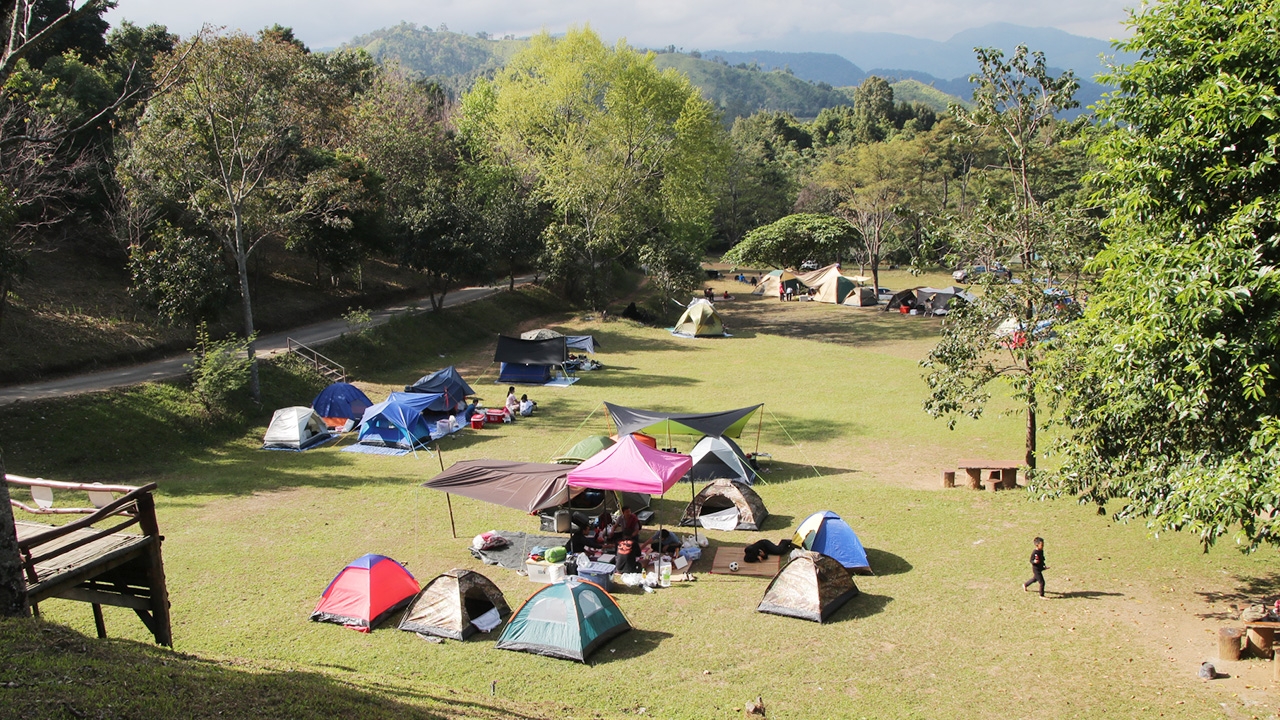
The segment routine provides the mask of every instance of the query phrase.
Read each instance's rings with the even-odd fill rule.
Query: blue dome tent
[[[331,428],[340,428],[345,426],[348,421],[360,421],[365,411],[374,404],[363,392],[353,385],[343,382],[336,382],[327,387],[318,394],[311,405],[312,409],[323,419],[325,424]]]
[[[793,542],[807,550],[823,554],[834,559],[853,574],[873,575],[866,552],[857,535],[849,525],[835,513],[830,511],[821,511],[811,515],[800,524],[793,538]]]

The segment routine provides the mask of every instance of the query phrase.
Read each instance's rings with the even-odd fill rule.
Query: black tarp
[[[746,418],[760,408],[762,404],[733,410],[705,413],[673,413],[623,407],[604,402],[619,435],[647,430],[651,434],[697,434],[713,436],[739,437]]]
[[[560,365],[567,361],[568,355],[565,337],[551,338],[543,340],[525,340],[500,335],[494,357],[494,362],[500,362],[531,365]]]
[[[566,475],[575,466],[561,464],[527,463],[499,460],[469,460],[457,462],[422,486],[497,504],[530,513],[565,503],[579,489],[567,487]]]

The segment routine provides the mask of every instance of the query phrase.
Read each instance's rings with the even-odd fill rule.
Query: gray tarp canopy
[[[497,504],[530,513],[565,503],[579,490],[567,486],[566,474],[575,466],[561,464],[529,463],[499,460],[469,460],[457,462],[422,486]]]
[[[568,356],[566,341],[564,336],[542,340],[525,340],[500,335],[493,361],[529,365],[561,365],[567,361]]]
[[[675,413],[629,408],[605,402],[605,406],[619,435],[643,431],[653,434],[669,434],[739,437],[748,417],[763,405],[761,404],[733,410],[705,413]]]

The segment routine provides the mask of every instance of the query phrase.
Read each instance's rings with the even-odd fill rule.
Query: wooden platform
[[[744,559],[744,548],[738,547],[719,547],[713,559],[711,573],[728,575],[773,578],[777,574],[780,568],[780,556],[771,556],[759,562],[753,563],[747,563]],[[728,565],[732,562],[738,562],[740,568],[735,572],[730,570]]]
[[[86,516],[61,525],[14,519],[15,527],[31,608],[38,616],[40,603],[53,597],[90,603],[99,637],[107,636],[101,605],[110,605],[132,609],[154,636],[158,644],[172,645],[169,604],[161,554],[162,539],[156,523],[152,484],[142,487],[88,485],[6,476],[10,486],[12,507],[38,516],[77,514]],[[88,492],[93,508],[54,508],[53,490]],[[16,499],[15,489],[29,487],[35,507]]]

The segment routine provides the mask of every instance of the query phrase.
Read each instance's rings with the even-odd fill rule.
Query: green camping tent
[[[569,464],[579,464],[605,449],[615,444],[614,440],[604,435],[593,435],[583,439],[562,455],[555,458],[553,462]]]
[[[632,628],[612,597],[599,586],[570,576],[563,583],[547,585],[533,594],[512,616],[497,643],[496,648],[535,653],[541,655],[584,662],[597,649],[614,637]]]
[[[688,337],[726,336],[721,318],[711,303],[701,299],[696,299],[690,304],[672,330],[672,334]]]

